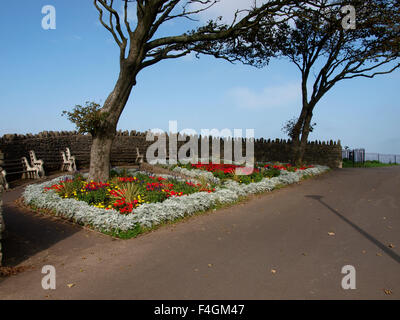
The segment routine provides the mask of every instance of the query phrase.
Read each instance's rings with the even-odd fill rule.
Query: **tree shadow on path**
[[[398,255],[393,251],[367,232],[355,224],[330,206],[322,200],[323,196],[317,195],[307,195],[304,197],[310,198],[317,201],[327,208],[337,216],[370,241],[378,247],[394,260],[398,263],[400,263],[400,256]]]
[[[2,265],[6,267],[13,267],[18,265],[31,257],[37,253],[47,249],[64,239],[69,237],[83,229],[79,226],[75,226],[68,222],[50,216],[40,215],[18,206],[15,201],[20,195],[23,190],[17,190],[8,192],[3,195],[3,216],[6,228],[5,237],[2,241],[3,258]]]

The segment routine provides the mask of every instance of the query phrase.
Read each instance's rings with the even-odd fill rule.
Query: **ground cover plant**
[[[316,165],[312,167],[294,168],[290,166],[278,164],[263,164],[257,169],[261,172],[267,171],[276,173],[272,177],[264,176],[260,182],[246,182],[229,178],[219,179],[212,172],[194,167],[190,169],[178,166],[172,169],[171,174],[154,174],[134,169],[122,170],[113,170],[110,175],[110,180],[103,182],[86,181],[87,176],[71,175],[63,176],[38,184],[32,184],[26,187],[22,195],[23,203],[36,211],[55,215],[104,233],[126,239],[156,228],[161,225],[174,222],[199,213],[234,204],[253,194],[268,192],[281,187],[327,171],[328,167]]]
[[[195,164],[187,163],[189,164],[178,164],[170,167],[172,170],[178,167],[190,170],[197,169],[206,171],[212,173],[214,177],[219,179],[220,181],[224,181],[230,179],[240,183],[248,184],[261,181],[265,178],[271,178],[279,176],[282,170],[289,172],[295,172],[298,170],[303,170],[314,167],[312,166],[292,166],[291,164],[269,163],[259,163],[254,168],[247,168],[241,165],[229,164],[204,163],[200,162]]]

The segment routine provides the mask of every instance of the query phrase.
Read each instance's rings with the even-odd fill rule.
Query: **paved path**
[[[255,197],[245,203],[188,220],[130,240],[118,240],[48,217],[39,217],[16,208],[12,201],[19,195],[18,190],[6,194],[5,219],[9,234],[8,239],[4,241],[6,265],[33,265],[34,269],[0,280],[0,299],[50,299],[289,299],[400,299],[400,167],[368,169],[341,169],[265,195]],[[41,289],[41,267],[46,264],[55,265],[57,272],[57,289],[50,292]],[[356,269],[356,290],[342,290],[341,285],[343,265],[353,265]],[[71,289],[67,284],[75,284]]]

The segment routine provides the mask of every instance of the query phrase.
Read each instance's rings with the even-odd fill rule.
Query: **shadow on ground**
[[[6,232],[2,241],[3,258],[2,265],[5,267],[14,267],[22,263],[37,253],[52,247],[56,243],[82,230],[82,228],[71,224],[58,218],[38,214],[30,210],[20,207],[15,201],[20,198],[25,186],[21,186],[3,194],[3,216],[6,228]]]
[[[363,236],[378,247],[383,251],[390,257],[395,261],[400,264],[400,256],[396,254],[393,250],[390,249],[370,234],[351,221],[341,214],[336,210],[330,206],[323,200],[323,196],[319,195],[307,195],[304,197],[310,198],[317,201],[321,204],[327,208],[338,217],[349,225]]]

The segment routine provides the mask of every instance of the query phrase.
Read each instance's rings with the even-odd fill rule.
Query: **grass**
[[[230,203],[222,204],[218,203],[206,210],[200,211],[194,214],[190,215],[186,215],[183,217],[179,217],[173,220],[167,220],[160,223],[151,227],[145,227],[138,225],[133,229],[125,231],[101,231],[105,234],[114,237],[126,240],[131,238],[135,238],[140,235],[145,234],[163,227],[176,224],[177,223],[186,221],[192,217],[214,212],[217,210],[231,207],[239,203],[246,201],[249,197],[240,197],[237,201]]]
[[[343,159],[343,168],[353,168],[351,167],[364,168],[381,167],[396,166],[400,164],[390,163],[383,163],[375,160],[371,161],[366,161],[363,163],[356,163],[358,162],[353,163],[352,161],[347,159]]]

